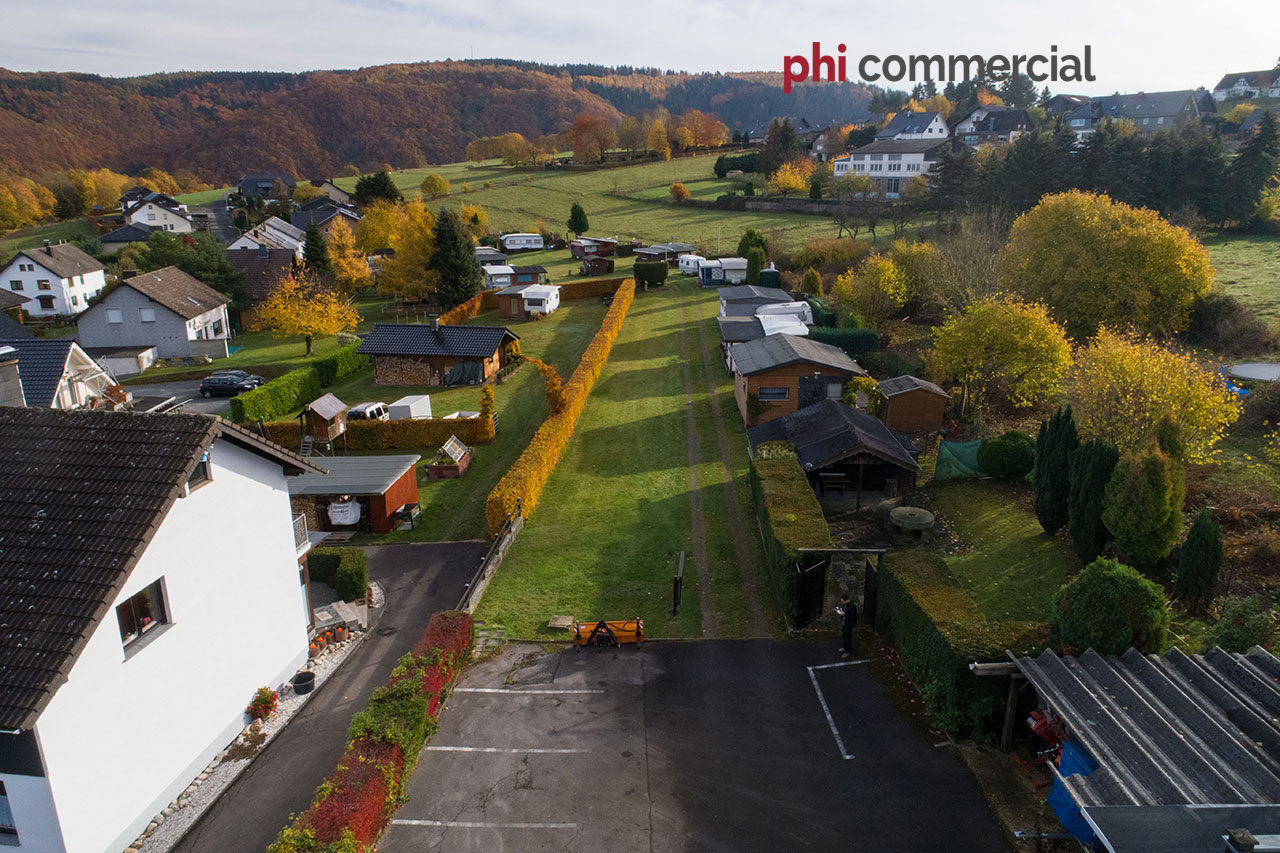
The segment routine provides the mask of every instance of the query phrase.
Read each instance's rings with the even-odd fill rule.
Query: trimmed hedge
[[[836,328],[820,325],[810,327],[807,337],[811,340],[838,347],[855,359],[866,353],[876,351],[880,345],[879,337],[873,330],[862,328]]]
[[[898,648],[907,672],[919,690],[934,721],[946,731],[962,735],[997,732],[1007,697],[1007,682],[1001,679],[976,677],[967,667],[974,661],[1006,661],[1008,649],[1019,655],[1035,654],[1047,647],[1051,629],[1044,623],[1025,621],[988,621],[971,597],[950,580],[950,572],[941,554],[917,549],[888,553],[879,577],[875,628]]]
[[[486,513],[490,532],[496,534],[519,501],[523,518],[528,518],[536,507],[540,494],[566,447],[592,387],[603,369],[635,295],[635,281],[627,278],[620,286],[599,330],[588,346],[577,368],[564,386],[566,402],[563,412],[548,415],[522,454],[497,483],[487,498]]]
[[[439,325],[460,325],[468,319],[474,318],[485,308],[484,301],[486,290],[477,293],[464,302],[438,317]],[[495,293],[493,300],[495,307],[497,302],[496,292],[489,291]]]
[[[321,396],[323,389],[367,366],[370,357],[357,353],[361,342],[355,342],[313,362],[311,366],[295,369],[252,390],[230,398],[231,420],[238,422],[262,420],[276,417],[304,406]]]
[[[799,622],[796,566],[801,548],[834,548],[828,524],[791,443],[778,441],[760,444],[751,465],[751,484],[764,541],[766,556],[784,614],[792,626]]]
[[[434,418],[422,419],[383,421],[356,421],[348,423],[346,435],[348,450],[373,450],[439,447],[452,435],[468,445],[488,444],[494,440],[493,418],[465,418],[453,419]],[[286,447],[298,447],[301,440],[301,427],[298,421],[277,421],[264,423],[264,428],[269,440]]]
[[[361,342],[357,341],[313,362],[313,366],[317,373],[317,377],[322,388],[328,387],[366,367],[372,361],[368,355],[361,354],[357,351]]]
[[[366,708],[354,715],[349,730],[350,744],[335,769],[317,789],[311,806],[281,832],[268,851],[276,853],[369,853],[405,796],[404,787],[428,738],[435,732],[439,713],[471,647],[471,615],[453,610],[434,614],[422,639],[409,654],[400,659],[386,686],[375,689]]]
[[[561,285],[560,297],[561,301],[596,297],[616,294],[625,282],[632,279],[620,278],[613,278],[566,282]]]
[[[345,602],[351,602],[364,597],[368,582],[368,563],[367,556],[357,548],[338,549],[343,552],[336,570],[335,585],[337,595]]]

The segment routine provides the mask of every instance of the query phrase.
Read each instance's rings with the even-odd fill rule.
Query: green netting
[[[937,464],[933,479],[938,480],[950,479],[973,478],[984,476],[977,461],[978,450],[983,441],[958,442],[942,440],[939,444]]]

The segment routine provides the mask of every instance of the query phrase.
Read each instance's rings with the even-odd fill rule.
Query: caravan
[[[706,260],[699,255],[693,254],[683,254],[678,257],[678,270],[681,274],[693,276],[698,276],[699,262]]]
[[[544,240],[540,234],[528,233],[510,233],[501,236],[499,240],[503,250],[508,252],[531,251],[544,249]]]

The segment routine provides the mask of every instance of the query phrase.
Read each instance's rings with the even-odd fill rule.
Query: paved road
[[[179,400],[190,400],[183,407],[184,411],[212,414],[226,414],[229,409],[228,397],[214,397],[207,400],[201,397],[199,389],[200,379],[187,379],[179,381],[141,384],[133,384],[126,386],[136,398],[143,397],[175,397]],[[215,368],[210,367],[210,372]]]
[[[391,544],[364,549],[370,558],[370,576],[385,588],[388,601],[372,635],[346,660],[278,737],[274,739],[173,850],[185,853],[224,853],[265,850],[292,815],[308,808],[316,787],[333,770],[346,746],[346,733],[351,716],[366,705],[371,690],[385,682],[398,658],[407,653],[422,635],[433,611],[455,607],[487,547],[485,543]]]
[[[506,686],[515,655],[531,655],[527,647],[471,671],[455,694],[408,787],[409,798],[378,846],[381,853],[416,853],[420,851],[598,851],[646,853],[684,851],[1006,851],[1006,839],[970,772],[944,739],[928,730],[894,698],[895,674],[882,661],[843,662],[830,641],[706,641],[539,655]]]
[[[232,215],[226,210],[225,201],[221,200],[209,207],[191,209],[192,214],[202,213],[206,215],[208,220],[208,232],[222,245],[228,245],[238,239],[239,233],[234,227]]]

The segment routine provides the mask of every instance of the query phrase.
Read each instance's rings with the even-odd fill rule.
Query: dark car
[[[235,396],[246,391],[250,391],[257,387],[257,383],[250,380],[241,379],[235,376],[223,375],[211,375],[202,381],[199,389],[202,396],[207,399],[216,396]]]
[[[241,381],[247,381],[252,382],[256,385],[260,385],[265,381],[263,377],[237,369],[219,369],[210,373],[210,377],[233,377]]]

